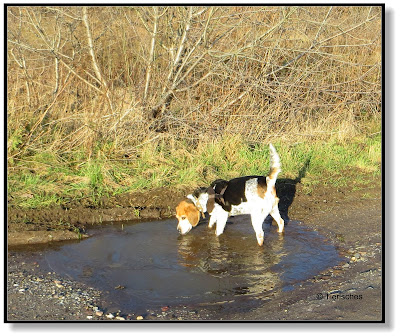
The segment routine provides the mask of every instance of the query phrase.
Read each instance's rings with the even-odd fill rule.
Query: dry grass
[[[331,137],[348,138],[365,131],[365,121],[380,120],[381,85],[381,8],[364,6],[327,7],[88,7],[86,21],[82,7],[11,7],[7,8],[8,40],[8,151],[13,158],[20,158],[30,152],[47,150],[69,154],[83,147],[90,158],[99,143],[112,143],[112,152],[118,156],[133,151],[145,141],[155,141],[160,132],[178,141],[183,139],[193,144],[238,134],[252,142],[262,143],[279,139],[292,142]]]
[[[125,180],[134,183],[144,177],[151,180],[196,181],[193,176],[200,173],[207,179],[221,174],[212,167],[224,167],[224,162],[200,162],[201,157],[222,160],[225,154],[232,162],[230,169],[239,168],[241,158],[236,149],[242,145],[251,146],[272,142],[290,145],[324,142],[345,144],[380,130],[381,108],[381,28],[382,7],[370,6],[330,6],[270,7],[266,6],[182,7],[77,7],[7,6],[7,102],[8,162],[11,174],[18,174],[26,168],[41,171],[46,163],[36,157],[47,153],[56,160],[47,164],[77,171],[79,176],[105,176],[109,186]],[[136,171],[141,174],[135,181],[131,171],[122,174],[124,178],[90,170],[97,169],[96,163],[102,166],[101,170],[112,171],[113,164],[128,161],[137,163]],[[219,150],[225,151],[208,155],[203,150]],[[173,177],[172,169],[183,169]],[[196,171],[195,164],[201,167],[201,172]],[[222,141],[224,146],[214,146]]]

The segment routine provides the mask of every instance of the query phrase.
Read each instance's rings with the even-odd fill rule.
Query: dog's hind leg
[[[279,212],[278,205],[279,199],[277,199],[270,213],[272,217],[278,225],[278,232],[283,232],[284,228],[284,221],[281,217]]]

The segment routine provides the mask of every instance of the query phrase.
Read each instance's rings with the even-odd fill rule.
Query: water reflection
[[[278,235],[272,228],[270,233],[268,226],[266,229],[266,239],[263,247],[259,247],[250,228],[249,232],[241,227],[243,221],[248,221],[248,218],[234,217],[232,224],[228,226],[226,233],[218,237],[215,236],[212,230],[205,229],[201,235],[197,234],[181,236],[178,239],[178,263],[183,266],[188,268],[191,272],[202,272],[214,277],[225,278],[229,278],[231,283],[231,288],[225,288],[225,292],[232,292],[236,294],[256,294],[279,286],[280,278],[278,273],[271,270],[271,266],[278,264],[285,253],[283,248],[284,240],[283,235]],[[221,290],[217,291],[221,294]]]

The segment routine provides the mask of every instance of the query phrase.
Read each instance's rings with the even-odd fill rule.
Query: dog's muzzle
[[[183,220],[185,221],[180,221],[178,224],[177,229],[181,235],[185,235],[186,234],[192,229],[192,225],[190,224],[188,220]]]

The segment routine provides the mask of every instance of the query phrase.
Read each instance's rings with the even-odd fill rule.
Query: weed
[[[245,140],[237,138],[202,144],[201,148],[183,150],[179,148],[172,150],[164,146],[157,147],[153,144],[143,148],[143,155],[132,161],[113,161],[103,157],[93,158],[73,169],[63,166],[61,162],[43,154],[32,157],[32,166],[36,166],[40,173],[36,174],[26,170],[19,174],[9,174],[9,189],[18,205],[29,208],[48,206],[86,197],[90,198],[95,206],[99,206],[102,197],[131,191],[152,189],[161,187],[168,188],[182,188],[206,185],[218,178],[228,179],[245,175],[266,175],[269,171],[269,149],[267,144],[248,144]],[[361,188],[380,176],[380,136],[372,140],[361,139],[350,143],[329,142],[299,143],[292,145],[277,141],[276,146],[281,158],[282,166],[281,178],[290,178],[302,183],[304,193],[311,194],[315,185],[322,184],[338,188],[347,185],[353,185],[353,190]],[[47,163],[55,160],[52,164],[40,169],[44,159]]]
[[[140,208],[136,207],[134,207],[133,212],[134,216],[138,218],[140,217]]]

